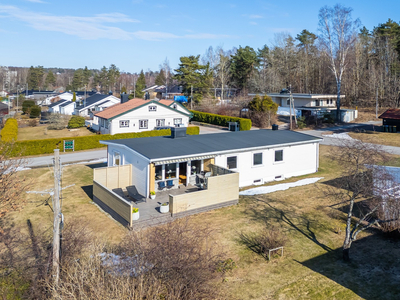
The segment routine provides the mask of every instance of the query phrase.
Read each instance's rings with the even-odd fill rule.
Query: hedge
[[[33,105],[30,109],[30,118],[38,118],[41,114],[41,107],[37,105]]]
[[[214,114],[202,112],[191,110],[192,115],[193,113],[192,121],[196,121],[211,124],[227,127],[228,127],[228,122],[239,122],[240,130],[240,131],[244,131],[252,129],[251,128],[252,124],[250,119],[241,118],[228,116]]]
[[[171,134],[170,129],[165,129],[163,130],[146,131],[137,133],[126,133],[112,135],[108,134],[65,138],[60,138],[36,140],[19,141],[14,144],[14,148],[11,155],[14,156],[21,154],[24,156],[32,155],[47,154],[53,153],[54,149],[58,148],[63,152],[63,140],[75,140],[75,151],[93,149],[107,146],[98,141],[105,140],[125,139],[132,138],[150,137],[159,136],[167,136]],[[187,134],[191,135],[195,135],[199,133],[199,127],[189,127],[187,130]]]
[[[15,141],[17,140],[18,132],[18,124],[17,120],[13,118],[8,118],[3,128],[0,133],[1,139],[1,141],[8,142]]]

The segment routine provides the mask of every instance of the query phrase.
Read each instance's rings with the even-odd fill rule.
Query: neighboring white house
[[[6,91],[2,90],[1,92],[0,90],[0,97],[7,97],[8,93]]]
[[[292,93],[295,108],[296,107],[317,107],[336,108],[336,103],[337,95],[321,94],[308,94]],[[266,95],[271,97],[273,101],[282,107],[290,107],[290,93],[270,93]],[[340,96],[341,99],[345,98],[345,94]]]
[[[72,114],[74,107],[74,103],[71,101],[64,100],[60,100],[58,101],[53,103],[48,106],[48,112],[52,113],[65,114]],[[63,107],[67,107],[67,109],[65,110],[60,109]],[[69,105],[70,107],[72,104],[72,110],[68,109]],[[64,111],[68,112],[70,113],[64,113]]]
[[[60,105],[59,106],[59,113],[61,114],[68,115],[72,115],[74,113],[75,107],[76,102],[68,101],[67,101]]]
[[[75,108],[75,115],[78,115],[86,117],[86,116],[93,117],[93,116],[96,112],[104,110],[104,109],[114,105],[120,103],[120,99],[112,95],[94,94],[93,96],[89,97],[85,100],[80,100],[80,105]]]
[[[323,139],[292,131],[282,130],[250,130],[252,131],[231,132],[216,134],[194,135],[177,138],[167,137],[156,137],[101,141],[99,142],[108,146],[108,167],[132,164],[132,183],[141,195],[148,195],[150,191],[155,190],[160,182],[173,181],[175,189],[181,184],[186,185],[198,183],[199,174],[208,168],[210,164],[232,170],[239,173],[239,187],[257,184],[262,184],[267,181],[280,180],[294,176],[298,176],[317,172],[319,165],[319,142]],[[186,128],[172,128],[176,130],[186,131]]]
[[[111,134],[137,132],[153,130],[157,127],[187,127],[191,116],[191,112],[180,104],[171,100],[162,100],[158,101],[138,99],[131,99],[129,101],[112,106],[102,111],[95,113],[92,125],[93,129],[97,130],[104,134]]]
[[[63,100],[72,101],[73,97],[73,93],[66,92],[56,95],[52,95],[48,97],[43,101],[42,101],[41,105],[51,105],[51,104],[60,100]],[[82,97],[76,96],[76,100],[79,101],[81,98]]]

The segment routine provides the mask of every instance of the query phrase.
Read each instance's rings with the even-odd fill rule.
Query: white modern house
[[[167,183],[173,188],[177,188],[181,185],[185,186],[198,184],[202,179],[202,171],[211,174],[211,166],[240,174],[237,188],[252,185],[257,185],[265,182],[313,173],[318,171],[319,163],[319,144],[322,139],[297,132],[282,130],[251,130],[253,131],[230,132],[217,134],[195,135],[179,137],[173,133],[171,137],[153,137],[115,140],[99,141],[108,146],[108,167],[131,165],[131,185],[135,186],[138,192],[143,195],[149,195],[150,191],[156,191]],[[186,128],[173,128],[173,131],[186,131]]]
[[[58,101],[53,103],[48,106],[48,112],[53,113],[63,114],[68,115],[72,115],[74,112],[76,102],[74,102],[67,100],[60,100]]]
[[[315,107],[336,108],[336,103],[337,95],[323,94],[312,94],[292,93],[295,108],[296,107]],[[280,93],[268,93],[267,95],[271,97],[273,101],[282,107],[290,107],[290,94],[282,92]],[[341,99],[345,98],[345,94],[340,96]]]
[[[137,132],[153,130],[158,127],[188,127],[191,115],[190,111],[180,104],[171,100],[162,100],[158,101],[152,100],[132,99],[125,102],[117,104],[94,114],[92,128],[99,131],[103,134],[112,134]]]
[[[112,95],[94,94],[93,96],[89,97],[85,100],[80,100],[80,105],[76,106],[74,114],[86,117],[88,116],[91,117],[96,113],[121,102],[120,99]]]

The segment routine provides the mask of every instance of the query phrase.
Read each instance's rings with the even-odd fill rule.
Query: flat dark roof
[[[118,145],[124,145],[131,149],[152,160],[186,156],[209,154],[220,152],[227,152],[262,147],[267,148],[276,145],[284,145],[311,142],[319,142],[321,138],[316,137],[297,132],[286,130],[274,130],[265,129],[261,130],[254,130],[213,134],[193,135],[189,135],[181,138],[161,137],[134,138],[130,139],[108,140],[101,142],[106,144],[110,143]]]

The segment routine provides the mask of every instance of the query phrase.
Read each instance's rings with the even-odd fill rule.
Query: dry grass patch
[[[25,140],[30,140],[45,139],[65,137],[71,137],[86,136],[95,135],[85,127],[75,129],[71,131],[66,128],[61,130],[48,130],[46,125],[40,125],[42,126],[30,127],[24,127],[18,129],[18,141]]]
[[[348,133],[352,138],[360,140],[364,142],[376,144],[378,144],[390,146],[400,147],[400,134],[394,133],[381,132],[373,131],[368,131],[364,132],[348,132]]]

